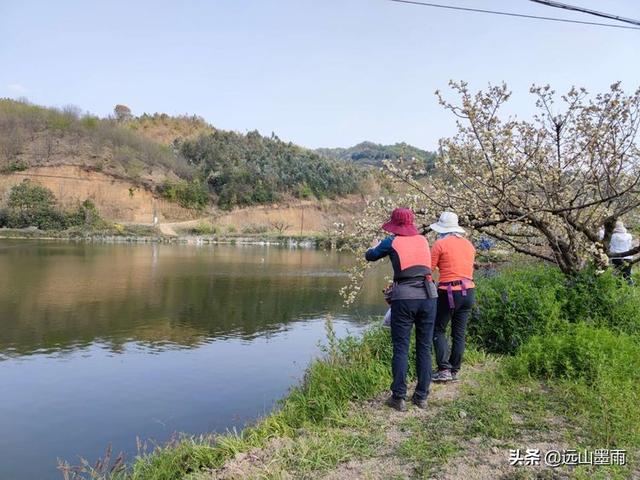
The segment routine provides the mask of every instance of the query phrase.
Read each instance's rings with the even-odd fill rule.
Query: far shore
[[[169,244],[212,245],[220,244],[231,245],[286,246],[292,248],[311,248],[334,249],[340,246],[340,240],[320,234],[303,235],[257,234],[223,234],[197,235],[191,234],[167,235],[157,232],[148,231],[140,232],[125,232],[114,234],[110,232],[57,231],[41,230],[35,228],[17,229],[0,228],[0,240],[45,240],[96,243],[156,243]]]

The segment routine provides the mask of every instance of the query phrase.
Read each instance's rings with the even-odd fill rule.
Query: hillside
[[[196,166],[206,179],[210,192],[215,195],[218,205],[224,208],[277,202],[288,199],[335,198],[358,192],[362,183],[369,175],[358,167],[341,160],[326,158],[310,150],[281,140],[275,135],[265,137],[255,130],[246,134],[218,130],[213,133],[182,142],[180,152],[190,164]]]
[[[405,143],[397,143],[393,145],[383,145],[366,141],[348,148],[322,148],[316,149],[316,152],[326,157],[349,161],[359,164],[380,167],[384,160],[393,160],[403,159],[408,161],[414,159],[418,162],[424,165],[425,170],[432,170],[434,166],[436,154]]]
[[[103,173],[119,179],[125,179],[137,185],[151,189],[165,181],[188,180],[194,177],[197,170],[168,147],[146,138],[123,126],[116,120],[108,118],[103,119],[87,114],[82,114],[77,108],[69,107],[62,109],[47,108],[7,99],[0,99],[0,172],[5,174],[35,167],[51,167],[63,165],[72,165]]]
[[[113,117],[101,118],[83,113],[75,107],[60,109],[43,107],[20,101],[0,98],[0,174],[34,178],[35,171],[62,169],[72,171],[95,172],[130,185],[119,190],[132,192],[139,188],[149,193],[149,198],[163,198],[188,209],[202,209],[216,206],[226,209],[242,206],[327,198],[341,198],[361,191],[362,183],[369,177],[360,168],[342,160],[324,157],[311,150],[281,140],[274,135],[265,138],[256,131],[247,134],[218,130],[197,116],[171,116],[160,114],[134,116],[128,106],[116,105]],[[84,180],[82,191],[95,200],[98,208],[104,210],[100,202],[110,196],[96,194],[105,181],[91,183],[89,174]],[[56,175],[47,177],[48,188],[55,192],[60,189],[58,184],[74,178],[61,179],[57,184]],[[126,211],[129,198],[121,198],[116,209],[109,205],[110,211]],[[6,188],[16,182],[2,180]]]
[[[202,118],[195,115],[189,116],[190,115],[171,116],[164,113],[159,113],[149,114],[145,113],[140,116],[131,118],[123,123],[125,127],[130,129],[144,137],[167,146],[176,145],[182,141],[192,139],[204,134],[210,134],[215,132],[215,128],[209,124]]]

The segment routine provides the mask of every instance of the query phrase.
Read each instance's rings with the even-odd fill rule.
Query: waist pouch
[[[429,299],[434,299],[438,298],[438,293],[437,288],[431,276],[432,275],[427,275],[424,280],[425,286],[426,292],[427,290],[427,295]]]
[[[467,296],[467,291],[470,280],[466,279],[461,279],[463,280],[459,280],[448,282],[440,282],[439,287],[446,286],[449,307],[451,310],[455,309],[455,304],[453,292],[453,286],[461,286],[461,292],[462,296]]]
[[[409,278],[403,280],[395,281],[384,290],[383,291],[386,300],[389,302],[392,297],[394,287],[402,284],[409,283],[415,284],[415,286],[423,286],[426,292],[428,299],[434,299],[438,298],[438,293],[437,288],[432,278],[431,273],[422,277]]]

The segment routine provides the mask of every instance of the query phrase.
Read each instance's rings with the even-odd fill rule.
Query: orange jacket
[[[439,269],[439,282],[448,282],[466,279],[470,281],[466,288],[472,288],[475,286],[472,280],[474,267],[475,253],[475,248],[470,241],[462,237],[455,235],[449,235],[444,238],[437,240],[432,247],[431,256],[431,266],[433,271]],[[452,286],[453,290],[461,290],[463,286]]]

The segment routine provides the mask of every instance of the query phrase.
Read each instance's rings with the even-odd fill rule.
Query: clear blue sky
[[[219,128],[241,131],[256,129],[308,147],[352,145],[365,139],[383,143],[407,142],[433,150],[439,138],[453,133],[454,121],[437,103],[433,91],[446,88],[449,79],[465,79],[476,89],[505,80],[515,94],[510,109],[522,118],[531,114],[533,101],[527,90],[532,83],[549,83],[560,91],[575,83],[593,92],[603,90],[619,79],[628,91],[640,86],[640,32],[449,11],[377,0],[125,0],[94,1],[79,0],[1,0],[0,5],[0,97],[27,97],[34,103],[56,106],[72,104],[98,115],[108,115],[116,103],[125,103],[135,112],[197,113]],[[525,0],[433,0],[442,3],[598,21],[604,20],[537,5]],[[570,3],[640,19],[639,0],[566,0]]]

